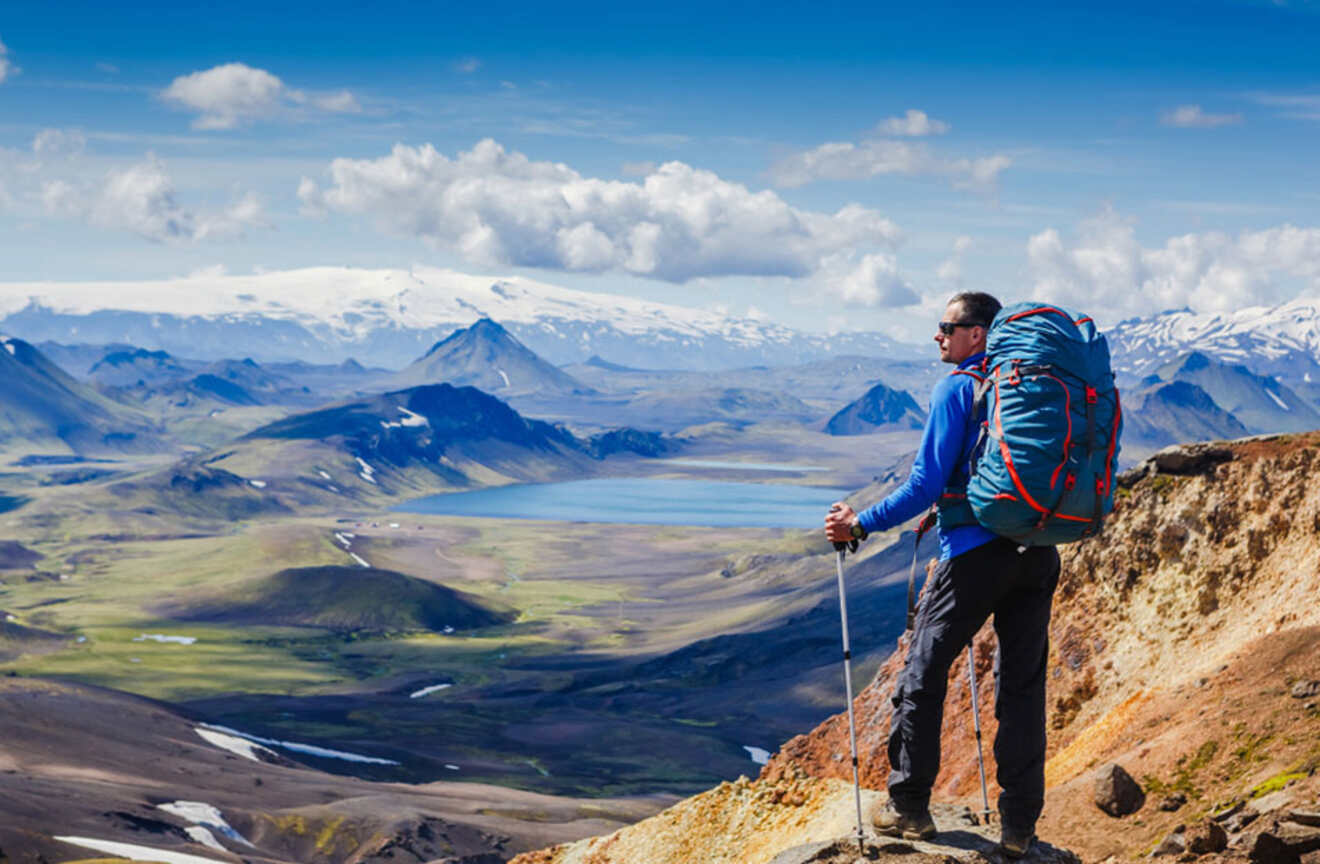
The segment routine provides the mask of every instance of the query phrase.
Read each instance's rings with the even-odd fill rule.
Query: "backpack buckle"
[[[1075,488],[1077,479],[1075,475],[1069,472],[1065,477],[1065,490],[1070,491]]]
[[[1098,392],[1092,387],[1088,385],[1085,389],[1085,400],[1087,404],[1096,404],[1098,400]]]

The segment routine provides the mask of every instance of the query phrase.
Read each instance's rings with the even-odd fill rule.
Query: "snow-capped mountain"
[[[150,282],[18,283],[0,284],[0,329],[24,338],[67,343],[122,343],[204,359],[250,356],[260,361],[338,362],[350,355],[367,364],[401,368],[438,341],[484,317],[498,321],[529,348],[554,363],[581,361],[593,355],[637,367],[706,369],[801,362],[839,354],[911,354],[912,349],[874,333],[807,334],[777,324],[622,296],[573,290],[519,277],[495,278],[430,268],[373,270],[321,267],[244,276],[204,275]]]
[[[1184,353],[1198,351],[1227,363],[1244,365],[1259,375],[1271,375],[1292,386],[1320,381],[1320,298],[1299,298],[1275,307],[1250,307],[1228,314],[1199,314],[1187,309],[1164,312],[1150,318],[1123,321],[1107,333],[1115,367],[1122,377],[1141,378]]]

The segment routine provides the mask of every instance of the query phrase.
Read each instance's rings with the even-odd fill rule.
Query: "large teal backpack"
[[[1027,546],[1067,543],[1097,534],[1113,505],[1113,487],[1122,423],[1121,409],[1106,341],[1089,317],[1079,316],[1057,306],[1027,302],[1003,308],[988,329],[986,361],[980,370],[985,379],[977,388],[987,408],[982,440],[965,493],[977,522],[993,532]]]

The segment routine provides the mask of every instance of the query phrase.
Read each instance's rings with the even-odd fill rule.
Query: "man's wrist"
[[[868,533],[862,526],[859,520],[853,522],[850,528],[850,536],[856,540],[863,541],[867,538]]]

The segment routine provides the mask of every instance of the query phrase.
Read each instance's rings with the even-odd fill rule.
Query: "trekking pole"
[[[843,570],[843,563],[846,551],[850,548],[855,552],[857,548],[857,541],[851,543],[835,542],[834,547],[836,551],[836,567],[839,595],[842,632],[845,683],[855,802],[857,821],[857,839],[859,847],[859,854],[865,857],[865,852],[860,792],[858,752],[855,725],[850,663],[851,657],[848,630],[845,584]]]
[[[985,767],[982,749],[982,736],[979,718],[978,693],[973,650],[974,640],[968,645],[968,664],[971,700],[982,795],[983,799],[983,809],[982,813],[985,824],[989,824],[990,816]]]

